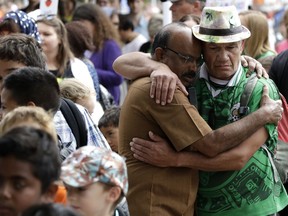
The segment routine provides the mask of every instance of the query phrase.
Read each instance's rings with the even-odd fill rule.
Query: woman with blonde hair
[[[267,20],[266,16],[262,12],[253,10],[244,11],[239,13],[242,25],[246,26],[250,30],[251,34],[250,38],[246,39],[245,44],[244,50],[244,54],[250,56],[255,59],[259,61],[268,72],[270,68],[274,57],[278,54],[274,50],[270,45],[269,40],[269,29]]]
[[[119,104],[120,94],[120,89],[119,87],[123,80],[122,76],[115,72],[112,66],[115,59],[121,55],[120,40],[119,35],[113,24],[109,18],[102,10],[98,5],[94,4],[87,3],[79,6],[75,11],[73,17],[73,21],[79,21],[85,24],[86,28],[92,33],[93,37],[93,44],[95,48],[92,52],[86,52],[86,56],[92,61],[98,74],[100,84],[102,84],[111,94],[114,98],[116,104]]]

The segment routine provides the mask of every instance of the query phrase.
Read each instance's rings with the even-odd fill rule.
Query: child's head
[[[118,107],[112,107],[104,111],[103,115],[100,119],[98,123],[98,126],[102,133],[106,139],[110,146],[113,151],[118,152],[119,133],[118,124],[119,126],[120,109],[122,108]]]
[[[3,116],[17,107],[22,106],[38,106],[43,108],[47,111],[51,111],[55,114],[58,110],[60,106],[60,92],[59,85],[55,76],[51,73],[44,70],[40,68],[32,67],[23,67],[14,71],[5,77],[3,81],[1,94],[2,112]]]
[[[0,87],[2,84],[3,79],[15,69],[27,66],[33,67],[37,67],[42,69],[46,69],[46,64],[45,59],[40,46],[34,39],[33,37],[23,34],[11,34],[9,35],[0,37]]]
[[[86,146],[80,148],[74,152],[63,162],[62,166],[61,179],[66,187],[67,191],[67,197],[69,205],[82,215],[89,216],[91,215],[96,216],[101,216],[112,215],[116,206],[121,200],[128,190],[128,179],[125,161],[120,155],[110,150],[93,146]]]
[[[60,93],[62,97],[72,100],[75,103],[77,103],[81,105],[87,109],[90,114],[92,114],[94,110],[95,106],[96,97],[94,92],[78,80],[74,78],[68,78],[70,79],[65,79],[60,82]]]
[[[26,125],[45,130],[46,131],[51,134],[51,135],[54,139],[56,143],[58,139],[53,121],[52,113],[50,114],[40,107],[28,106],[22,106],[16,108],[10,112],[1,120],[0,125],[0,135],[5,133],[11,129],[16,127],[18,126],[22,126]]]
[[[38,129],[31,127],[18,127],[13,129],[12,129],[0,137],[0,215],[18,216],[26,209],[33,205],[52,201],[57,188],[54,182],[59,179],[60,171],[59,151],[52,136],[43,130]]]

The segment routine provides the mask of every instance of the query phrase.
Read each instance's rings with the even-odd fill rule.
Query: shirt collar
[[[220,85],[225,85],[225,88],[230,87],[236,86],[237,85],[239,81],[241,76],[240,76],[243,70],[241,64],[240,60],[239,62],[239,65],[237,70],[231,79],[230,79],[227,84],[226,80],[213,79],[213,82]],[[207,65],[205,63],[201,66],[200,71],[200,76],[199,74],[200,79],[204,79],[206,82],[206,84],[211,93],[212,93],[213,97],[215,97],[223,91],[223,89],[215,89],[211,84],[210,86],[210,81],[208,71]]]

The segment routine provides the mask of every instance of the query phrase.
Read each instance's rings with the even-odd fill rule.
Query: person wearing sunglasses
[[[177,87],[171,102],[165,105],[158,104],[150,95],[150,88],[152,81],[149,76],[136,80],[131,84],[124,102],[121,107],[119,126],[119,153],[125,157],[128,170],[129,189],[127,199],[131,216],[145,215],[156,216],[176,215],[193,216],[195,202],[198,186],[198,170],[184,167],[160,167],[144,163],[136,158],[129,144],[133,143],[135,137],[150,140],[151,131],[169,141],[170,147],[177,151],[188,151],[193,154],[199,152],[209,158],[229,149],[245,140],[258,129],[272,119],[275,124],[281,114],[281,107],[268,99],[267,92],[264,101],[269,107],[264,106],[244,119],[213,131],[199,114],[195,106],[191,105],[186,95]],[[171,69],[183,84],[187,87],[194,81],[201,62],[201,43],[192,34],[191,28],[184,24],[175,22],[164,26],[156,35],[152,47],[152,60],[163,63]],[[274,118],[270,109],[280,111]],[[149,70],[153,65],[145,65]],[[170,162],[175,158],[169,157]]]

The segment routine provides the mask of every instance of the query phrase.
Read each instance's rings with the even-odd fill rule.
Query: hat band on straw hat
[[[213,29],[201,27],[199,29],[199,33],[202,34],[206,35],[221,36],[233,35],[235,34],[242,33],[242,28],[243,30],[242,26],[238,26],[238,27],[227,29]]]

